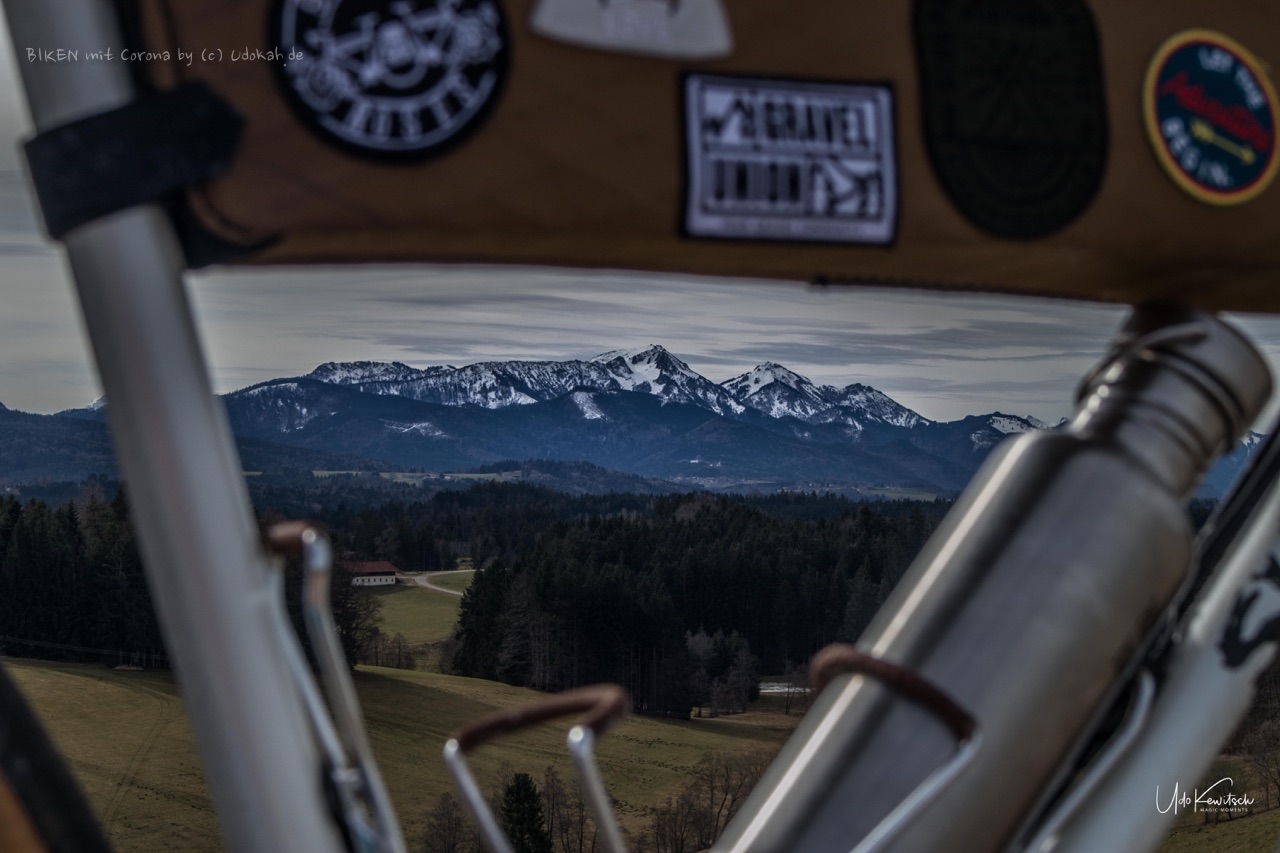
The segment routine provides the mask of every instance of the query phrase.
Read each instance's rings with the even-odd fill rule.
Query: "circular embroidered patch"
[[[320,138],[349,152],[372,159],[417,160],[437,153],[473,130],[494,105],[505,78],[508,61],[508,41],[504,16],[496,0],[275,0],[272,16],[272,43],[279,46],[278,79],[296,113]]]
[[[1257,59],[1239,43],[1221,34],[1205,30],[1190,30],[1171,37],[1157,52],[1148,69],[1143,88],[1144,122],[1159,162],[1177,185],[1194,197],[1209,204],[1230,205],[1245,202],[1261,193],[1272,181],[1280,164],[1276,149],[1277,94]]]

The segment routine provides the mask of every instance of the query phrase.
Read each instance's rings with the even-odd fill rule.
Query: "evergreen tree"
[[[501,824],[516,853],[553,853],[552,839],[547,829],[540,795],[536,784],[531,776],[525,773],[515,773],[504,788],[501,807]]]

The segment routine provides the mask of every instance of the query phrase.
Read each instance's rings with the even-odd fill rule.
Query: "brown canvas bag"
[[[158,89],[204,80],[248,120],[242,147],[226,176],[190,192],[187,202],[205,230],[247,248],[247,263],[446,262],[550,265],[1002,291],[1128,302],[1171,296],[1213,309],[1280,310],[1280,188],[1275,185],[1277,105],[1270,63],[1280,61],[1280,8],[1247,0],[980,0],[730,1],[697,11],[686,0],[581,0],[583,23],[620,40],[619,46],[583,44],[571,34],[534,32],[539,0],[341,0],[136,0],[148,77]],[[686,26],[680,9],[719,14],[730,46],[707,44],[710,58],[658,29]]]

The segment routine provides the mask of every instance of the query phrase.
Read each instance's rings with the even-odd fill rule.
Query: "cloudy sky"
[[[612,349],[661,343],[709,378],[720,382],[770,359],[822,383],[867,382],[931,419],[948,419],[997,410],[1054,420],[1069,413],[1074,383],[1100,353],[1124,314],[1115,307],[1041,300],[940,295],[871,289],[819,288],[798,284],[484,268],[393,268],[200,273],[188,281],[218,391],[228,391],[273,377],[301,374],[328,360],[398,360],[414,366],[499,359],[560,359],[588,357]],[[0,403],[24,411],[49,412],[85,404],[100,394],[82,335],[63,258],[38,231],[17,152],[18,141],[30,132],[24,104],[18,92],[16,66],[6,31],[0,41],[0,147]],[[1242,324],[1276,361],[1280,353],[1280,322],[1243,319]]]

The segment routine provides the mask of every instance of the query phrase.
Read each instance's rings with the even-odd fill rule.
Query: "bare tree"
[[[1270,809],[1272,802],[1272,792],[1276,792],[1277,802],[1280,802],[1280,718],[1261,721],[1246,737],[1243,744],[1252,766],[1258,777],[1263,789],[1265,807]]]
[[[652,823],[652,829],[655,853],[692,853],[696,850],[698,806],[691,791],[687,787],[676,799],[669,798],[664,806],[657,808]]]
[[[381,629],[377,629],[369,635],[361,647],[358,658],[359,662],[367,665],[380,666],[385,665],[388,657],[388,648],[389,638]]]
[[[688,789],[693,793],[697,805],[698,849],[709,847],[718,838],[762,775],[770,760],[769,754],[761,751],[739,754],[705,755],[692,771]]]
[[[784,714],[789,716],[793,709],[802,714],[807,710],[811,697],[811,692],[808,686],[808,666],[803,664],[797,665],[787,660],[784,677],[786,686],[784,697]]]
[[[434,808],[429,813],[419,849],[423,853],[481,853],[482,847],[474,829],[470,825],[458,800],[451,794],[446,792],[440,796]]]
[[[391,640],[386,643],[386,665],[401,669],[416,669],[416,659],[412,648],[402,633],[397,632]]]
[[[691,771],[690,779],[676,799],[670,799],[656,811],[652,823],[653,840],[656,853],[688,853],[709,848],[724,830],[762,775],[772,757],[767,751],[756,751],[742,754],[706,754]]]
[[[703,709],[710,703],[715,706],[711,694],[712,687],[707,671],[713,650],[712,640],[701,627],[697,634],[686,633],[686,647],[691,666],[690,685],[692,700],[697,710],[697,717],[703,716]]]
[[[595,853],[597,842],[596,827],[576,786],[570,785],[566,786],[556,768],[550,765],[545,769],[541,791],[547,828],[553,839],[557,853]]]

